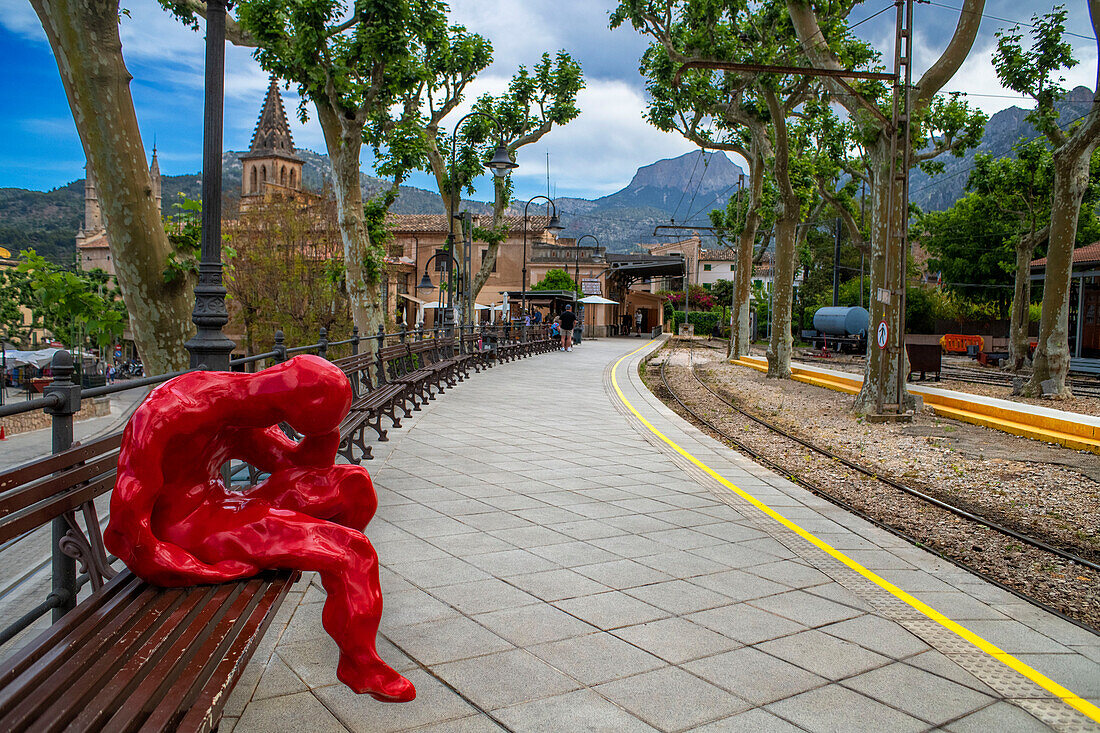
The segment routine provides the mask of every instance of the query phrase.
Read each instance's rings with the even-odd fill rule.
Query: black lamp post
[[[492,121],[496,128],[499,141],[493,156],[486,165],[496,178],[504,178],[519,165],[511,159],[510,153],[503,141],[504,133],[503,127],[498,119],[487,112],[473,111],[462,117],[456,124],[452,137],[451,151],[450,184],[451,193],[448,212],[448,233],[447,246],[449,251],[453,251],[455,235],[454,228],[455,211],[461,191],[457,181],[456,168],[456,144],[459,130],[463,122],[474,116],[480,116]],[[464,253],[465,270],[463,284],[464,310],[468,316],[473,307],[470,278],[470,248],[465,246]]]
[[[562,231],[565,227],[561,225],[556,212],[556,206],[552,199],[546,196],[538,195],[527,201],[524,208],[523,239],[522,280],[521,284],[522,304],[522,309],[526,315],[526,294],[528,286],[527,279],[527,242],[528,220],[528,209],[531,203],[541,199],[549,203],[552,214],[546,229],[556,232]]]
[[[591,234],[585,234],[577,239],[576,246],[577,248],[576,259],[575,280],[578,288],[580,287],[579,271],[580,249],[581,242],[587,238],[592,238],[596,246],[600,246],[598,238]]]
[[[439,251],[434,254],[426,261],[423,275],[421,281],[417,284],[416,289],[420,291],[431,290],[435,287],[429,275],[429,266],[433,260],[445,254],[448,258],[447,266],[449,271],[453,271],[454,267],[459,265],[458,261],[450,251]],[[448,292],[447,304],[446,308],[451,308],[451,301],[450,292]],[[437,310],[442,303],[442,297],[436,302]],[[452,279],[448,274],[448,284]]]
[[[190,363],[193,368],[202,365],[211,370],[228,370],[231,353],[235,345],[221,331],[228,320],[222,276],[221,249],[221,201],[224,81],[224,57],[226,0],[206,0],[206,41],[204,119],[204,155],[203,162],[201,256],[198,282],[195,288],[195,304],[192,317],[198,331],[185,345],[191,353]]]

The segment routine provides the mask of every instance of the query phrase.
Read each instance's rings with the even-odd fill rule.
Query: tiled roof
[[[389,213],[387,217],[387,223],[394,234],[408,233],[427,233],[446,234],[449,230],[446,214],[397,214]],[[542,215],[528,215],[527,220],[528,232],[536,235],[541,233],[549,222],[549,217]],[[520,215],[505,215],[503,220],[508,226],[510,232],[522,234],[524,217]],[[475,225],[485,225],[491,223],[491,216],[473,216]],[[458,227],[456,222],[456,232]]]
[[[1074,249],[1072,255],[1072,261],[1073,265],[1084,264],[1100,263],[1100,241],[1088,245]],[[1030,265],[1032,269],[1039,268],[1045,268],[1047,264],[1047,258],[1043,257],[1032,261]]]

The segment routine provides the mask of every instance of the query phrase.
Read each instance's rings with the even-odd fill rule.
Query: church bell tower
[[[242,169],[241,208],[246,210],[253,202],[261,200],[267,193],[279,191],[290,192],[300,191],[303,160],[295,154],[290,128],[276,81],[272,76],[249,151],[241,157]]]

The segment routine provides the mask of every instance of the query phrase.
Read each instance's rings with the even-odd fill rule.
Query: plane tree
[[[1032,376],[1023,393],[1032,396],[1045,393],[1060,397],[1071,396],[1066,380],[1070,364],[1068,318],[1073,249],[1076,243],[1079,214],[1089,182],[1090,159],[1100,140],[1100,68],[1097,72],[1093,101],[1088,113],[1065,129],[1061,128],[1055,105],[1066,93],[1060,72],[1076,65],[1071,45],[1064,40],[1066,13],[1061,5],[1051,13],[1034,16],[1031,32],[1032,45],[1024,48],[1024,35],[1018,26],[999,32],[993,62],[998,78],[1008,88],[1033,98],[1037,105],[1026,117],[1051,145],[1053,173],[1047,258],[1038,345],[1035,351]],[[1100,3],[1089,2],[1089,13],[1100,52]]]
[[[871,320],[897,323],[905,285],[905,274],[898,265],[902,254],[892,242],[887,222],[906,222],[909,215],[907,202],[901,199],[901,180],[890,178],[891,136],[887,88],[879,81],[853,81],[846,85],[834,78],[824,77],[821,82],[845,109],[853,123],[854,139],[867,168],[871,187],[871,254],[869,271],[872,294],[883,290],[890,293],[889,304],[873,297],[870,304]],[[980,141],[986,118],[955,97],[937,97],[938,93],[960,68],[975,41],[985,0],[964,0],[956,27],[941,53],[909,90],[910,126],[912,149],[911,163],[935,173],[943,165],[935,159],[944,154],[961,155]],[[847,0],[841,3],[822,5],[803,0],[786,0],[789,16],[806,62],[816,68],[832,70],[881,68],[878,56],[853,57],[845,16],[857,3]],[[889,395],[898,383],[899,358],[870,342],[863,385],[854,406],[857,413],[875,412],[879,390]],[[896,398],[900,410],[911,409],[916,402],[903,387]]]

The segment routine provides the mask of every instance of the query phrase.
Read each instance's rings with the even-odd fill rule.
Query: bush
[[[688,322],[694,325],[696,335],[710,335],[719,321],[719,314],[711,311],[690,311],[688,315]],[[679,327],[684,321],[684,315],[683,311],[674,311],[672,321],[674,334],[679,332]],[[726,330],[728,333],[728,326]]]

